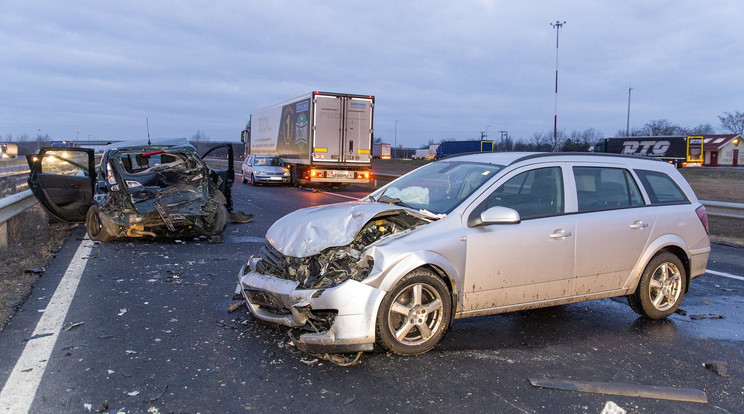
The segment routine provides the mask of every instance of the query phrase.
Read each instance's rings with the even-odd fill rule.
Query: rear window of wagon
[[[647,193],[650,199],[651,204],[655,205],[664,204],[675,204],[688,203],[689,201],[685,194],[671,177],[661,172],[646,170],[635,170]]]

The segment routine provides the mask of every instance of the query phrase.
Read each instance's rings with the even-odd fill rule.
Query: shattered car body
[[[412,210],[370,201],[358,201],[303,209],[299,213],[288,215],[276,222],[267,233],[267,243],[262,247],[258,257],[253,257],[241,271],[239,278],[246,283],[240,290],[246,297],[251,312],[263,319],[306,331],[298,338],[297,347],[306,352],[352,352],[371,349],[374,342],[374,327],[362,321],[363,316],[376,309],[384,292],[360,282],[368,279],[377,259],[383,263],[390,259],[383,246],[386,240],[402,236],[420,226],[424,226],[436,219]],[[256,278],[243,278],[250,271]]]
[[[229,161],[227,170],[217,170],[207,165],[185,139],[151,144],[134,142],[112,144],[105,148],[97,169],[93,165],[92,150],[77,148],[44,148],[37,154],[28,156],[30,168],[29,186],[51,216],[60,221],[69,222],[85,222],[89,237],[94,240],[107,241],[121,237],[206,235],[212,236],[221,234],[224,230],[232,204],[230,187],[234,179],[232,163],[232,150],[228,145]]]
[[[374,350],[375,343],[398,355],[416,355],[432,349],[445,335],[454,319],[538,308],[617,296],[627,296],[632,309],[643,316],[658,319],[667,317],[677,309],[691,279],[704,274],[710,249],[705,211],[682,176],[671,166],[654,160],[607,155],[498,153],[457,156],[428,164],[383,187],[361,200],[298,210],[278,220],[266,233],[267,244],[240,269],[237,288],[255,318],[293,328],[297,348],[308,353],[347,353]]]

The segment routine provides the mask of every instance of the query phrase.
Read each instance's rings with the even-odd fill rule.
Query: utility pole
[[[552,27],[556,29],[556,59],[555,82],[555,99],[554,122],[554,142],[553,151],[557,151],[557,111],[558,89],[558,55],[559,35],[559,31],[566,22],[557,21],[554,23],[550,23]]]
[[[628,107],[627,112],[626,131],[626,136],[630,137],[629,132],[629,123],[630,111],[631,95],[632,87],[629,87],[628,94]]]

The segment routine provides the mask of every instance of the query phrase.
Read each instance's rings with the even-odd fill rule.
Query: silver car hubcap
[[[682,287],[682,281],[680,272],[677,266],[671,262],[666,262],[657,267],[651,277],[649,288],[650,298],[653,305],[658,311],[666,311],[673,307],[680,295]]]
[[[423,343],[432,337],[441,328],[442,318],[442,301],[438,292],[430,286],[425,284],[414,284],[401,291],[394,300],[388,315],[389,327],[399,342],[406,345],[413,346]]]

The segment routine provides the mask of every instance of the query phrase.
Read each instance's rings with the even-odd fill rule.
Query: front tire
[[[98,205],[94,204],[88,209],[86,216],[86,228],[89,238],[94,241],[105,242],[111,241],[115,239],[115,235],[110,234],[100,219],[100,213]]]
[[[242,182],[243,184],[247,184],[247,180],[245,176],[245,172],[242,172]]]
[[[257,186],[258,184],[255,179],[255,177],[253,173],[251,175],[251,183],[253,186]]]
[[[680,259],[672,253],[666,252],[656,255],[648,264],[642,275],[635,293],[628,297],[631,308],[640,315],[651,319],[663,319],[675,312],[681,303],[686,287],[687,282],[685,269]]]
[[[376,332],[379,344],[389,351],[398,355],[408,356],[421,354],[430,350],[439,343],[446,333],[451,321],[451,298],[449,290],[443,280],[430,270],[426,269],[416,269],[407,275],[389,292],[384,297],[378,312],[376,327]]]

